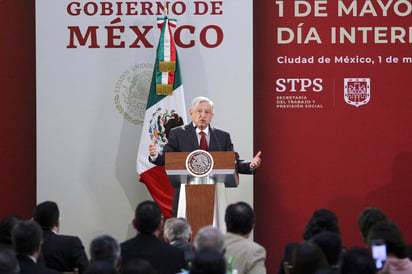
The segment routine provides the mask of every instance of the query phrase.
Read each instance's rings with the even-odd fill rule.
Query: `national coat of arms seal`
[[[137,125],[142,125],[144,120],[147,102],[153,70],[153,64],[137,64],[122,73],[115,85],[114,103],[117,110],[127,121]]]
[[[186,159],[186,167],[190,174],[196,177],[202,177],[206,176],[212,171],[214,164],[213,158],[210,153],[204,150],[195,150],[188,155]]]

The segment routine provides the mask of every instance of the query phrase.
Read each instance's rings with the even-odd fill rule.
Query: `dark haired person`
[[[392,221],[388,220],[386,221],[378,222],[371,228],[368,234],[367,239],[368,246],[371,247],[372,241],[375,240],[383,240],[386,246],[387,257],[384,265],[383,269],[378,272],[380,274],[384,274],[388,273],[393,274],[408,274],[412,273],[412,263],[408,256],[407,247],[405,243],[401,232],[397,224]]]
[[[254,273],[259,274],[266,273],[265,263],[266,255],[266,251],[264,247],[248,239],[255,223],[255,214],[250,205],[244,202],[239,202],[230,205],[226,208],[225,219],[227,229],[227,233],[225,235],[225,247],[226,249],[225,256],[229,261],[232,256],[233,260],[233,269],[238,271],[238,273]]]
[[[324,254],[327,260],[328,266],[332,273],[340,274],[340,263],[341,257],[344,252],[344,250],[342,242],[341,235],[335,232],[325,231],[320,233],[319,233],[312,237],[309,241],[316,244],[320,247]]]
[[[304,241],[308,241],[314,236],[319,233],[326,231],[334,232],[340,234],[339,226],[338,223],[338,219],[335,213],[330,210],[324,208],[320,208],[315,211],[308,222],[306,226],[302,235]],[[292,253],[294,248],[297,243],[288,243],[285,247],[283,256],[279,267],[278,274],[283,274],[284,272],[283,266],[285,262],[291,263],[292,257]]]
[[[365,248],[353,247],[345,252],[343,255],[341,265],[341,274],[354,274],[358,273],[363,274],[375,274],[376,272],[375,264],[370,252],[370,251]]]
[[[54,201],[44,201],[36,206],[33,213],[33,220],[37,222],[43,229],[43,238],[42,254],[43,254],[46,266],[52,269],[63,272],[66,271],[73,271],[77,268],[81,274],[89,263],[82,243],[79,237],[76,236],[64,235],[59,234],[60,222],[60,214],[58,206]]]
[[[326,257],[323,252],[318,245],[312,242],[307,241],[296,244],[292,254],[292,263],[293,269],[292,273],[297,274],[314,274],[318,271],[328,266],[327,262]]]
[[[3,218],[0,223],[0,250],[9,249],[7,250],[12,250],[12,247],[11,232],[14,226],[20,221],[24,220],[24,218],[18,215],[11,215]]]
[[[36,222],[30,221],[21,221],[15,225],[12,231],[12,238],[13,248],[16,254],[17,259],[20,267],[20,274],[53,274],[60,273],[54,270],[49,269],[37,263],[37,259],[40,254],[43,233],[41,228]]]
[[[377,208],[373,207],[367,207],[362,210],[362,211],[358,217],[357,221],[360,232],[365,243],[366,244],[367,243],[367,239],[366,239],[369,231],[373,225],[374,225],[379,222],[388,220],[388,217],[387,217],[385,212]],[[412,261],[412,244],[407,244],[408,256]]]
[[[160,205],[153,201],[144,201],[139,204],[136,209],[133,224],[138,234],[133,238],[121,243],[121,247],[122,267],[126,266],[133,258],[140,258],[149,262],[158,273],[166,274],[169,273],[174,274],[180,272],[181,269],[186,267],[183,251],[164,242],[159,239],[159,234],[163,224]]]
[[[385,213],[381,210],[377,208],[371,207],[365,207],[360,214],[357,219],[358,227],[364,241],[366,243],[367,239],[366,239],[369,232],[372,226],[381,221],[383,221],[388,220],[388,219]]]

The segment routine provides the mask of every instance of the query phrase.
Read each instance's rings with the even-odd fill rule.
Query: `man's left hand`
[[[262,153],[261,152],[260,150],[252,160],[250,163],[249,167],[252,169],[257,169],[260,165],[262,161],[261,157],[260,157]]]

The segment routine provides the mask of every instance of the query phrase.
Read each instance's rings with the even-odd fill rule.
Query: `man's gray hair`
[[[93,239],[90,245],[90,256],[92,262],[99,261],[105,261],[115,266],[118,262],[121,254],[120,245],[116,239],[109,235],[102,235]]]
[[[187,242],[190,239],[192,231],[191,232],[191,227],[187,221],[183,218],[171,218],[166,220],[164,228],[164,234],[169,241],[169,242],[178,241],[183,241]]]
[[[214,104],[213,101],[212,101],[208,98],[203,96],[199,96],[199,97],[194,98],[191,105],[191,109],[193,109],[198,105],[203,102],[206,102],[210,104],[213,111]]]
[[[193,244],[194,244],[195,253],[198,253],[206,251],[210,252],[214,252],[223,253],[224,249],[224,236],[221,231],[217,228],[212,226],[207,226],[202,228],[198,231],[198,232],[196,236]]]

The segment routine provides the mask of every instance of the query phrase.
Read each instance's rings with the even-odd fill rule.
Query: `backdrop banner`
[[[377,0],[343,0],[279,1],[254,2],[254,89],[255,121],[271,121],[255,123],[255,149],[258,145],[265,155],[273,155],[270,165],[264,164],[257,174],[255,185],[255,205],[258,216],[271,209],[270,218],[257,220],[255,239],[268,245],[268,252],[276,259],[269,262],[270,273],[275,273],[287,242],[301,241],[303,231],[313,212],[319,208],[328,208],[337,214],[345,246],[363,245],[357,226],[357,217],[365,206],[374,206],[383,209],[389,217],[399,224],[407,241],[412,242],[412,222],[406,210],[412,206],[412,199],[408,197],[412,190],[410,168],[412,161],[412,95],[409,89],[412,83],[410,73],[412,66],[411,44],[412,40],[412,2],[404,0],[385,1]]]

